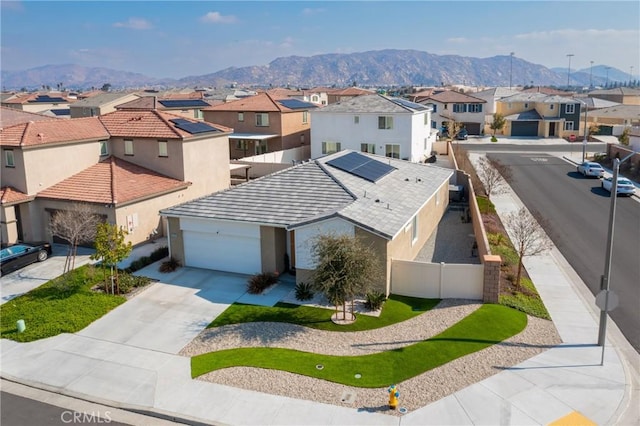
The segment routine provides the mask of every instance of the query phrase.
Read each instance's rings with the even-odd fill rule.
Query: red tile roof
[[[191,183],[173,179],[121,159],[114,157],[109,157],[77,174],[70,177],[38,193],[37,197],[62,200],[104,204],[112,204],[116,205],[179,190],[188,187]]]
[[[165,93],[160,96],[159,99],[164,100],[184,100],[203,99],[204,95],[202,92],[191,92],[189,93]]]
[[[292,110],[283,106],[275,101],[274,97],[267,93],[263,92],[253,96],[209,107],[203,108],[203,111],[238,111],[249,112],[253,111],[258,112],[291,112]]]
[[[74,119],[33,121],[0,129],[0,146],[35,146],[60,142],[72,142],[76,141],[108,139],[110,136],[106,129],[97,117],[90,117]]]
[[[34,197],[20,191],[14,188],[9,186],[4,187],[0,188],[0,204],[4,205],[8,205],[17,204],[23,202],[29,201],[34,198]]]
[[[350,87],[342,89],[335,89],[328,92],[328,94],[336,96],[353,96],[368,95],[376,93],[370,90],[363,89],[355,87]]]
[[[158,101],[154,102],[154,96],[144,96],[137,99],[115,106],[116,110],[133,109],[153,109],[157,106],[157,102]]]
[[[59,118],[36,113],[25,111],[19,109],[0,106],[0,128],[12,126],[18,124],[24,124],[30,121],[57,120]]]
[[[443,103],[486,103],[486,101],[482,99],[471,96],[466,94],[451,90],[447,90],[439,93],[433,94],[424,100],[431,99]]]

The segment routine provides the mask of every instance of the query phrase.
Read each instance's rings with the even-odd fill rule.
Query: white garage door
[[[231,272],[250,274],[261,272],[260,242],[259,238],[243,236],[226,235],[184,230],[183,236],[186,266]]]

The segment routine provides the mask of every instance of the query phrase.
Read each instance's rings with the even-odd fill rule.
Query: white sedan
[[[577,166],[577,171],[585,176],[589,176],[601,178],[604,174],[604,169],[600,164],[595,162],[585,161]]]
[[[635,192],[635,186],[629,179],[622,177],[617,177],[617,194],[632,196]],[[608,177],[603,179],[601,185],[602,188],[610,192],[612,191],[613,181],[612,177]]]

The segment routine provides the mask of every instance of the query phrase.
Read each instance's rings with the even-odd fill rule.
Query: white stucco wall
[[[315,263],[313,257],[312,250],[315,238],[320,235],[344,235],[355,236],[355,230],[354,225],[344,220],[337,218],[332,218],[327,220],[306,225],[295,229],[295,240],[296,262],[296,267],[300,269],[306,269],[310,270],[315,269]]]

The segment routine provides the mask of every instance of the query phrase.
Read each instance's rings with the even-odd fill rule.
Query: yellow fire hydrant
[[[397,409],[398,403],[399,392],[395,384],[390,386],[388,390],[389,396],[389,408],[394,410]]]

